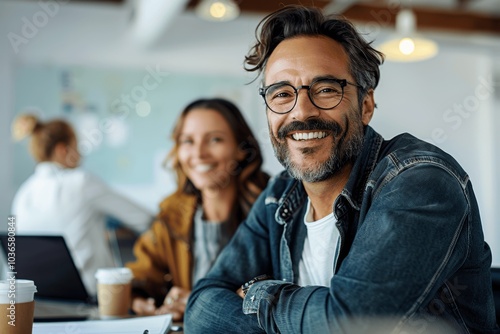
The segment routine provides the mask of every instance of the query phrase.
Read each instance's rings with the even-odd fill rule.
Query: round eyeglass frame
[[[320,78],[322,79],[313,80],[310,85],[303,85],[296,87],[288,83],[277,83],[267,86],[259,88],[259,93],[263,98],[267,108],[273,112],[277,114],[286,114],[292,111],[296,105],[298,100],[298,92],[302,89],[306,89],[310,101],[313,105],[319,109],[324,110],[329,110],[333,109],[339,105],[342,101],[344,96],[344,87],[348,85],[348,84],[362,89],[363,87],[357,84],[349,82],[345,79],[327,78]],[[338,103],[331,107],[326,108],[318,106],[315,102],[311,94],[310,88],[315,84],[322,81],[332,81],[336,82],[341,85],[342,93],[341,97],[338,102]],[[272,109],[269,105],[266,99],[266,94],[269,88],[274,87],[272,86],[289,86],[294,90],[295,94],[295,100],[293,104],[289,110],[285,112],[278,112]]]

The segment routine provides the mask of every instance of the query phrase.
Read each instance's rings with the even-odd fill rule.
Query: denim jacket
[[[495,316],[490,277],[491,252],[484,240],[478,208],[469,178],[456,161],[443,151],[408,134],[402,134],[387,142],[369,126],[365,128],[365,137],[362,152],[355,163],[345,187],[332,206],[340,236],[333,265],[335,270],[329,287],[298,286],[298,268],[307,231],[303,222],[308,197],[301,183],[284,172],[273,179],[254,205],[250,213],[205,279],[200,280],[191,293],[185,316],[185,333],[377,333],[371,326],[374,319],[388,319],[380,333],[444,333],[435,327],[442,322],[454,333],[498,333]],[[245,281],[262,274],[272,275],[274,279],[261,281],[252,285],[243,300],[234,293]]]

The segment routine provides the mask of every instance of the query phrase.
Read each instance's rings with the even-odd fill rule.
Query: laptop
[[[33,280],[37,288],[35,296],[36,305],[46,305],[51,312],[38,312],[42,318],[54,316],[54,318],[62,317],[66,319],[88,317],[86,306],[92,309],[97,305],[96,299],[87,292],[79,272],[75,265],[65,240],[62,236],[46,235],[15,235],[15,266],[16,278]],[[6,263],[6,258],[8,242],[8,237],[6,233],[0,233],[0,240],[1,248]],[[78,312],[73,315],[71,305],[73,305]],[[61,311],[56,311],[56,305],[62,305]],[[35,317],[37,317],[37,312],[35,308]]]

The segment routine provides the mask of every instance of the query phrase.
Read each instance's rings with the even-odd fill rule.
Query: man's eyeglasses
[[[344,87],[348,84],[361,88],[358,84],[351,83],[344,79],[323,78],[315,80],[309,85],[304,85],[295,87],[287,83],[276,83],[265,87],[259,88],[259,94],[263,97],[267,107],[272,111],[278,114],[285,114],[291,111],[296,105],[298,97],[298,91],[301,89],[306,89],[308,93],[309,98],[313,105],[320,109],[326,110],[333,109],[341,103],[344,95]]]

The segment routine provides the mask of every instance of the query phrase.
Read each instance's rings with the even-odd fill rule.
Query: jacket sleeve
[[[256,226],[266,226],[253,219],[239,229],[236,239],[226,249],[211,276],[197,286],[188,305],[188,315],[193,323],[193,332],[187,324],[187,333],[204,332],[208,333],[219,326],[228,332],[256,332],[260,329],[268,333],[352,333],[353,318],[363,328],[369,318],[385,315],[393,315],[394,326],[416,313],[436,292],[450,274],[458,268],[468,252],[465,240],[469,207],[464,192],[464,186],[453,175],[441,168],[428,164],[410,168],[396,175],[389,175],[372,191],[366,191],[374,198],[364,198],[364,205],[369,205],[368,209],[364,208],[365,216],[360,218],[360,225],[350,251],[331,281],[330,287],[308,286],[304,287],[276,280],[256,282],[249,290],[244,300],[243,308],[249,319],[242,318],[234,308],[242,308],[231,292],[248,279],[240,273],[248,267],[249,274],[255,276],[269,270],[269,247],[266,243],[266,230],[259,231]],[[209,301],[223,300],[225,304],[217,307],[221,311],[214,313],[208,309]],[[241,323],[248,327],[248,331],[240,330]],[[224,316],[224,311],[229,312],[235,317]],[[193,317],[207,314],[197,321]],[[238,325],[231,329],[231,324],[239,321]],[[270,247],[281,247],[276,243]],[[239,254],[231,258],[232,253]]]
[[[242,309],[243,299],[235,293],[242,284],[254,277],[264,273],[272,274],[272,261],[270,257],[269,236],[264,210],[264,197],[262,194],[255,203],[246,220],[242,222],[229,244],[224,249],[218,257],[214,265],[205,278],[197,282],[190,296],[184,318],[184,327],[185,333],[263,333],[258,324],[255,314],[245,315]]]
[[[133,291],[135,295],[141,295],[145,297],[153,297],[158,303],[162,302],[171,285],[171,275],[169,275],[170,270],[167,264],[168,260],[167,257],[172,255],[168,248],[168,243],[170,243],[170,239],[166,228],[162,222],[159,220],[153,223],[152,227],[138,238],[133,249],[136,261],[127,263],[126,266],[132,270],[134,276],[133,283]]]

